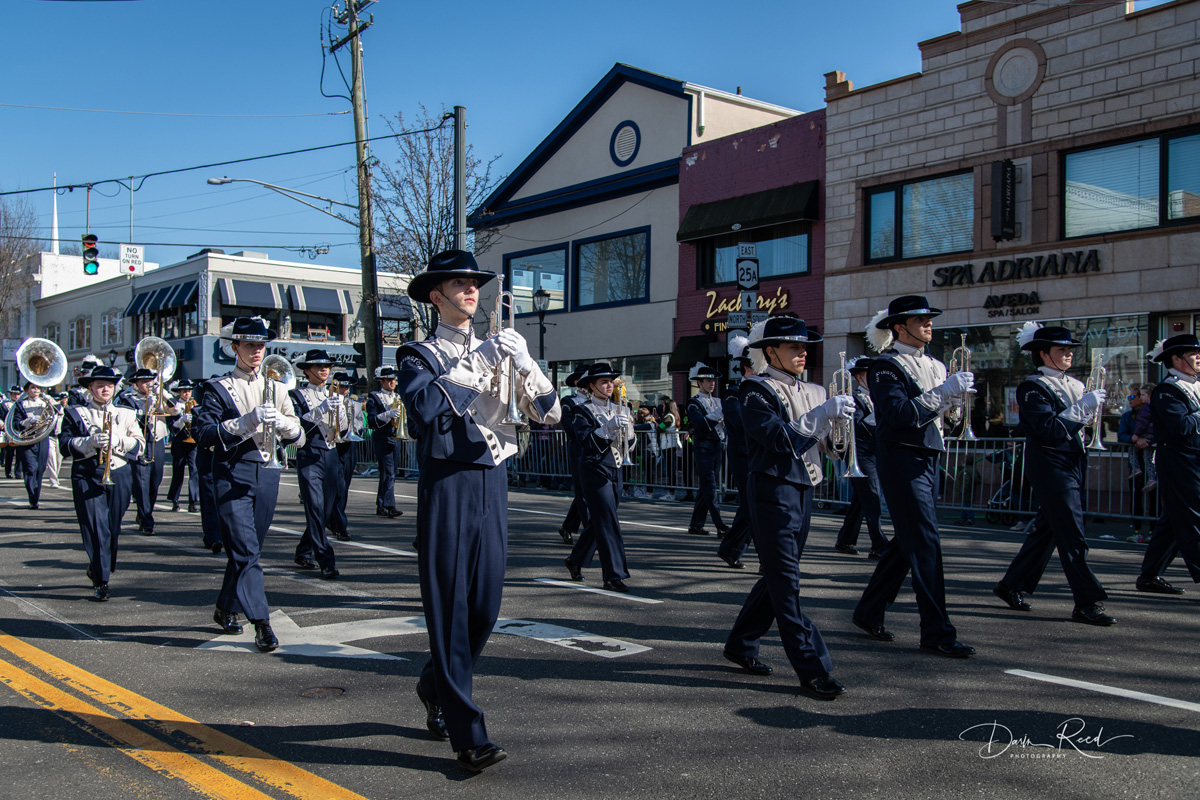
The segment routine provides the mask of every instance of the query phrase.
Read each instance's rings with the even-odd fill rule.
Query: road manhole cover
[[[323,699],[340,696],[345,693],[345,689],[338,687],[315,687],[304,690],[299,693],[301,697],[312,699]]]

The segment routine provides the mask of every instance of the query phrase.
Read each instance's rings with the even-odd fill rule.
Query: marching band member
[[[1158,567],[1152,569],[1153,575],[1148,575],[1145,564],[1137,586],[1138,590],[1174,594],[1183,593],[1161,579],[1161,573],[1178,549],[1194,582],[1200,583],[1200,342],[1194,334],[1182,334],[1158,343],[1149,357],[1169,370],[1167,377],[1156,386],[1152,393],[1151,412],[1154,424],[1158,473],[1166,520],[1174,537],[1176,548],[1158,547],[1162,552]],[[1145,561],[1153,561],[1150,547]]]
[[[51,437],[51,442],[47,459],[46,469],[43,475],[43,481],[48,481],[52,488],[60,488],[59,474],[62,461],[61,451],[57,445],[58,438],[61,433],[65,410],[68,406],[69,393],[61,392],[52,397],[58,407],[56,411],[57,417]]]
[[[88,406],[89,400],[82,379],[88,375],[93,368],[104,365],[102,361],[98,356],[90,354],[83,358],[81,364],[72,370],[78,384],[68,390],[69,394],[68,405],[75,406]]]
[[[376,458],[378,473],[377,503],[376,512],[378,516],[399,517],[403,512],[396,508],[394,490],[401,454],[401,439],[408,431],[396,431],[396,420],[403,416],[400,397],[396,392],[397,372],[394,367],[384,366],[375,369],[376,376],[380,384],[380,389],[369,394],[366,403],[366,413],[369,425],[372,430],[371,441]]]
[[[832,661],[820,631],[800,608],[799,565],[809,530],[813,489],[823,478],[818,446],[837,418],[849,418],[853,412],[852,399],[842,395],[827,399],[824,387],[801,381],[808,346],[822,341],[821,335],[808,329],[803,320],[789,316],[774,316],[752,327],[749,346],[757,375],[745,378],[739,392],[749,458],[747,504],[762,575],[748,595],[724,646],[724,657],[754,675],[768,675],[774,670],[758,659],[760,639],[776,622],[786,654],[801,683],[801,691],[822,700],[832,700],[846,690],[832,675]]]
[[[187,380],[179,380],[174,385],[173,390],[177,398],[177,408],[180,412],[170,424],[171,434],[172,476],[168,491],[168,497],[172,504],[172,512],[180,509],[179,498],[183,484],[185,467],[188,475],[188,513],[196,513],[198,497],[197,449],[194,437],[191,432],[193,421],[193,396],[194,382]]]
[[[852,490],[852,500],[838,534],[834,548],[839,552],[854,555],[858,553],[856,546],[862,522],[865,517],[871,545],[869,559],[880,559],[887,540],[881,530],[881,498],[875,451],[875,417],[867,382],[867,371],[873,360],[865,355],[847,361],[846,369],[854,380],[853,393],[855,404],[855,446],[858,466],[866,477],[850,479]]]
[[[132,488],[130,460],[136,457],[144,445],[143,433],[134,411],[113,405],[112,400],[121,376],[114,368],[101,365],[80,378],[80,385],[89,392],[87,406],[68,406],[58,444],[62,454],[73,458],[70,476],[74,506],[89,564],[87,575],[93,586],[94,599],[102,602],[108,600],[110,575],[116,566],[121,520],[130,503]],[[105,484],[106,467],[111,483]],[[108,453],[108,463],[104,464],[104,454]]]
[[[340,463],[343,480],[343,487],[335,503],[337,527],[332,530],[339,541],[347,541],[351,539],[348,529],[347,506],[350,487],[357,465],[356,442],[345,438],[335,446]],[[360,436],[363,424],[363,404],[350,396],[351,387],[356,383],[346,371],[333,374],[333,380],[338,384],[335,392],[342,397],[344,412],[349,425],[348,434]]]
[[[573,498],[567,514],[557,532],[565,545],[574,545],[574,538],[586,516],[579,478],[579,466],[580,448],[572,430],[570,420],[575,408],[587,400],[586,395],[577,388],[577,380],[587,369],[588,365],[580,365],[564,379],[564,385],[573,390],[572,394],[560,398],[561,416],[560,424],[566,444],[567,467],[572,481]]]
[[[732,363],[737,371],[734,384],[724,394],[721,399],[727,438],[727,473],[737,489],[739,504],[731,525],[718,547],[717,556],[733,569],[743,569],[745,565],[740,560],[752,535],[748,512],[749,495],[746,484],[749,472],[749,454],[744,426],[741,418],[740,385],[743,380],[755,375],[748,353],[748,337],[739,334],[729,337],[727,345]]]
[[[896,298],[867,325],[867,339],[880,354],[869,367],[868,384],[875,411],[878,476],[892,517],[894,536],[887,546],[851,619],[873,639],[892,642],[894,635],[884,627],[884,615],[911,570],[921,623],[920,649],[945,656],[964,659],[975,652],[972,647],[959,643],[946,609],[942,558],[937,520],[938,470],[940,455],[944,450],[942,416],[973,387],[973,375],[963,370],[947,377],[945,365],[923,352],[933,337],[933,320],[942,310],[930,307],[925,297],[910,295]]]
[[[473,668],[492,631],[499,614],[507,550],[507,459],[518,452],[515,425],[504,423],[514,380],[518,408],[531,420],[554,424],[560,415],[557,393],[529,354],[524,337],[509,327],[481,342],[472,334],[471,321],[477,308],[480,286],[492,280],[496,274],[481,271],[470,253],[452,249],[432,257],[425,271],[412,278],[407,290],[411,299],[436,306],[440,321],[432,337],[423,342],[404,344],[397,352],[402,398],[420,453],[418,536],[421,540],[418,561],[422,599],[431,654],[417,685],[417,694],[426,711],[426,725],[434,739],[449,739],[461,767],[476,773],[507,757],[488,737],[483,713],[472,699]]]
[[[1021,425],[1025,433],[1025,473],[1041,506],[1031,531],[1004,576],[992,592],[1014,610],[1028,611],[1031,607],[1022,596],[1034,592],[1056,547],[1075,602],[1071,620],[1099,626],[1112,625],[1116,620],[1104,612],[1102,602],[1108,596],[1086,562],[1088,547],[1085,540],[1083,504],[1087,473],[1087,452],[1083,437],[1084,428],[1095,419],[1106,398],[1105,390],[1085,391],[1085,384],[1066,374],[1073,364],[1074,348],[1082,346],[1064,327],[1046,327],[1027,321],[1016,337],[1021,349],[1030,353],[1037,371],[1018,386],[1017,397]]]
[[[213,448],[213,465],[222,543],[229,559],[213,618],[224,634],[236,634],[242,632],[237,613],[244,613],[255,626],[255,646],[264,653],[278,648],[278,640],[271,628],[260,560],[262,544],[273,519],[281,470],[269,468],[270,453],[264,451],[267,430],[272,427],[283,447],[301,439],[301,427],[284,386],[274,382],[274,404],[266,402],[266,382],[260,369],[267,343],[279,337],[261,317],[239,317],[221,329],[221,337],[226,354],[236,358],[234,369],[224,377],[207,380],[192,427],[199,446]]]
[[[16,448],[10,445],[4,447],[0,457],[3,461],[6,479],[13,479],[13,469],[15,464],[18,474],[21,470],[20,461],[16,459]],[[0,402],[0,428],[2,430],[9,411],[19,398],[21,394],[21,386],[13,385],[9,391],[9,397]]]
[[[154,388],[156,373],[150,369],[139,368],[129,378],[130,388],[120,394],[116,401],[117,405],[136,411],[143,428],[143,432],[148,434],[145,449],[132,466],[134,502],[137,510],[136,520],[141,533],[148,536],[155,535],[154,509],[164,473],[165,441],[168,435],[168,428],[163,418],[152,415],[147,421],[147,411],[153,408],[156,398]]]
[[[336,579],[339,575],[334,550],[326,533],[326,528],[338,528],[337,507],[339,498],[346,489],[336,442],[349,430],[349,421],[343,397],[339,394],[330,393],[326,385],[333,362],[325,350],[311,349],[297,365],[309,382],[290,391],[290,398],[303,427],[305,436],[296,456],[297,473],[306,522],[305,530],[295,550],[294,562],[303,569],[320,569],[322,579]]]
[[[622,374],[607,363],[599,362],[592,365],[577,380],[576,384],[588,397],[587,401],[576,406],[571,415],[571,427],[580,449],[579,468],[585,527],[565,563],[572,580],[582,580],[582,568],[591,565],[593,555],[598,549],[602,566],[603,588],[623,593],[629,590],[624,581],[629,575],[617,512],[623,485],[621,470],[630,444],[636,440],[631,419],[623,406],[612,401],[615,381]]]
[[[214,467],[214,449],[197,441],[195,451],[195,462],[197,481],[197,493],[202,532],[202,545],[216,556],[224,547],[221,535]],[[199,380],[194,383],[193,398],[196,402],[193,410],[199,409],[203,402],[203,396],[207,381]],[[193,428],[197,423],[193,416]]]
[[[38,507],[43,477],[47,464],[50,446],[48,437],[31,444],[7,448],[15,451],[14,459],[20,463],[30,509],[35,511]],[[12,415],[16,433],[20,435],[24,427],[33,425],[47,414],[57,414],[59,410],[58,404],[43,394],[42,388],[30,382],[26,382],[24,386],[25,397],[17,401]]]
[[[703,528],[705,517],[710,515],[717,530],[717,535],[722,537],[729,531],[722,521],[717,502],[717,472],[725,446],[726,433],[721,401],[715,396],[718,372],[699,361],[689,372],[689,379],[697,385],[698,393],[688,401],[685,413],[688,419],[698,490],[687,533],[695,535],[709,535]]]

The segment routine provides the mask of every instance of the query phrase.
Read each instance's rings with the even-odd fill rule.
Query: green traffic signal
[[[98,244],[98,236],[91,234],[86,234],[82,236],[82,250],[83,268],[85,275],[93,276],[97,275],[99,270],[98,259],[99,255]]]

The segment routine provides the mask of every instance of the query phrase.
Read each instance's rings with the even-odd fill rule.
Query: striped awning
[[[285,295],[284,286],[274,283],[223,278],[218,281],[222,302],[226,305],[268,309],[282,309]]]
[[[349,290],[295,285],[288,287],[293,311],[346,315],[355,313],[354,305]]]

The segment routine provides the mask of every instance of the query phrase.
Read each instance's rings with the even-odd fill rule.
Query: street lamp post
[[[550,295],[544,288],[539,287],[533,295],[533,299],[534,307],[538,315],[539,327],[539,360],[545,362],[544,341],[544,336],[546,328],[544,321],[546,313],[549,307]]]

